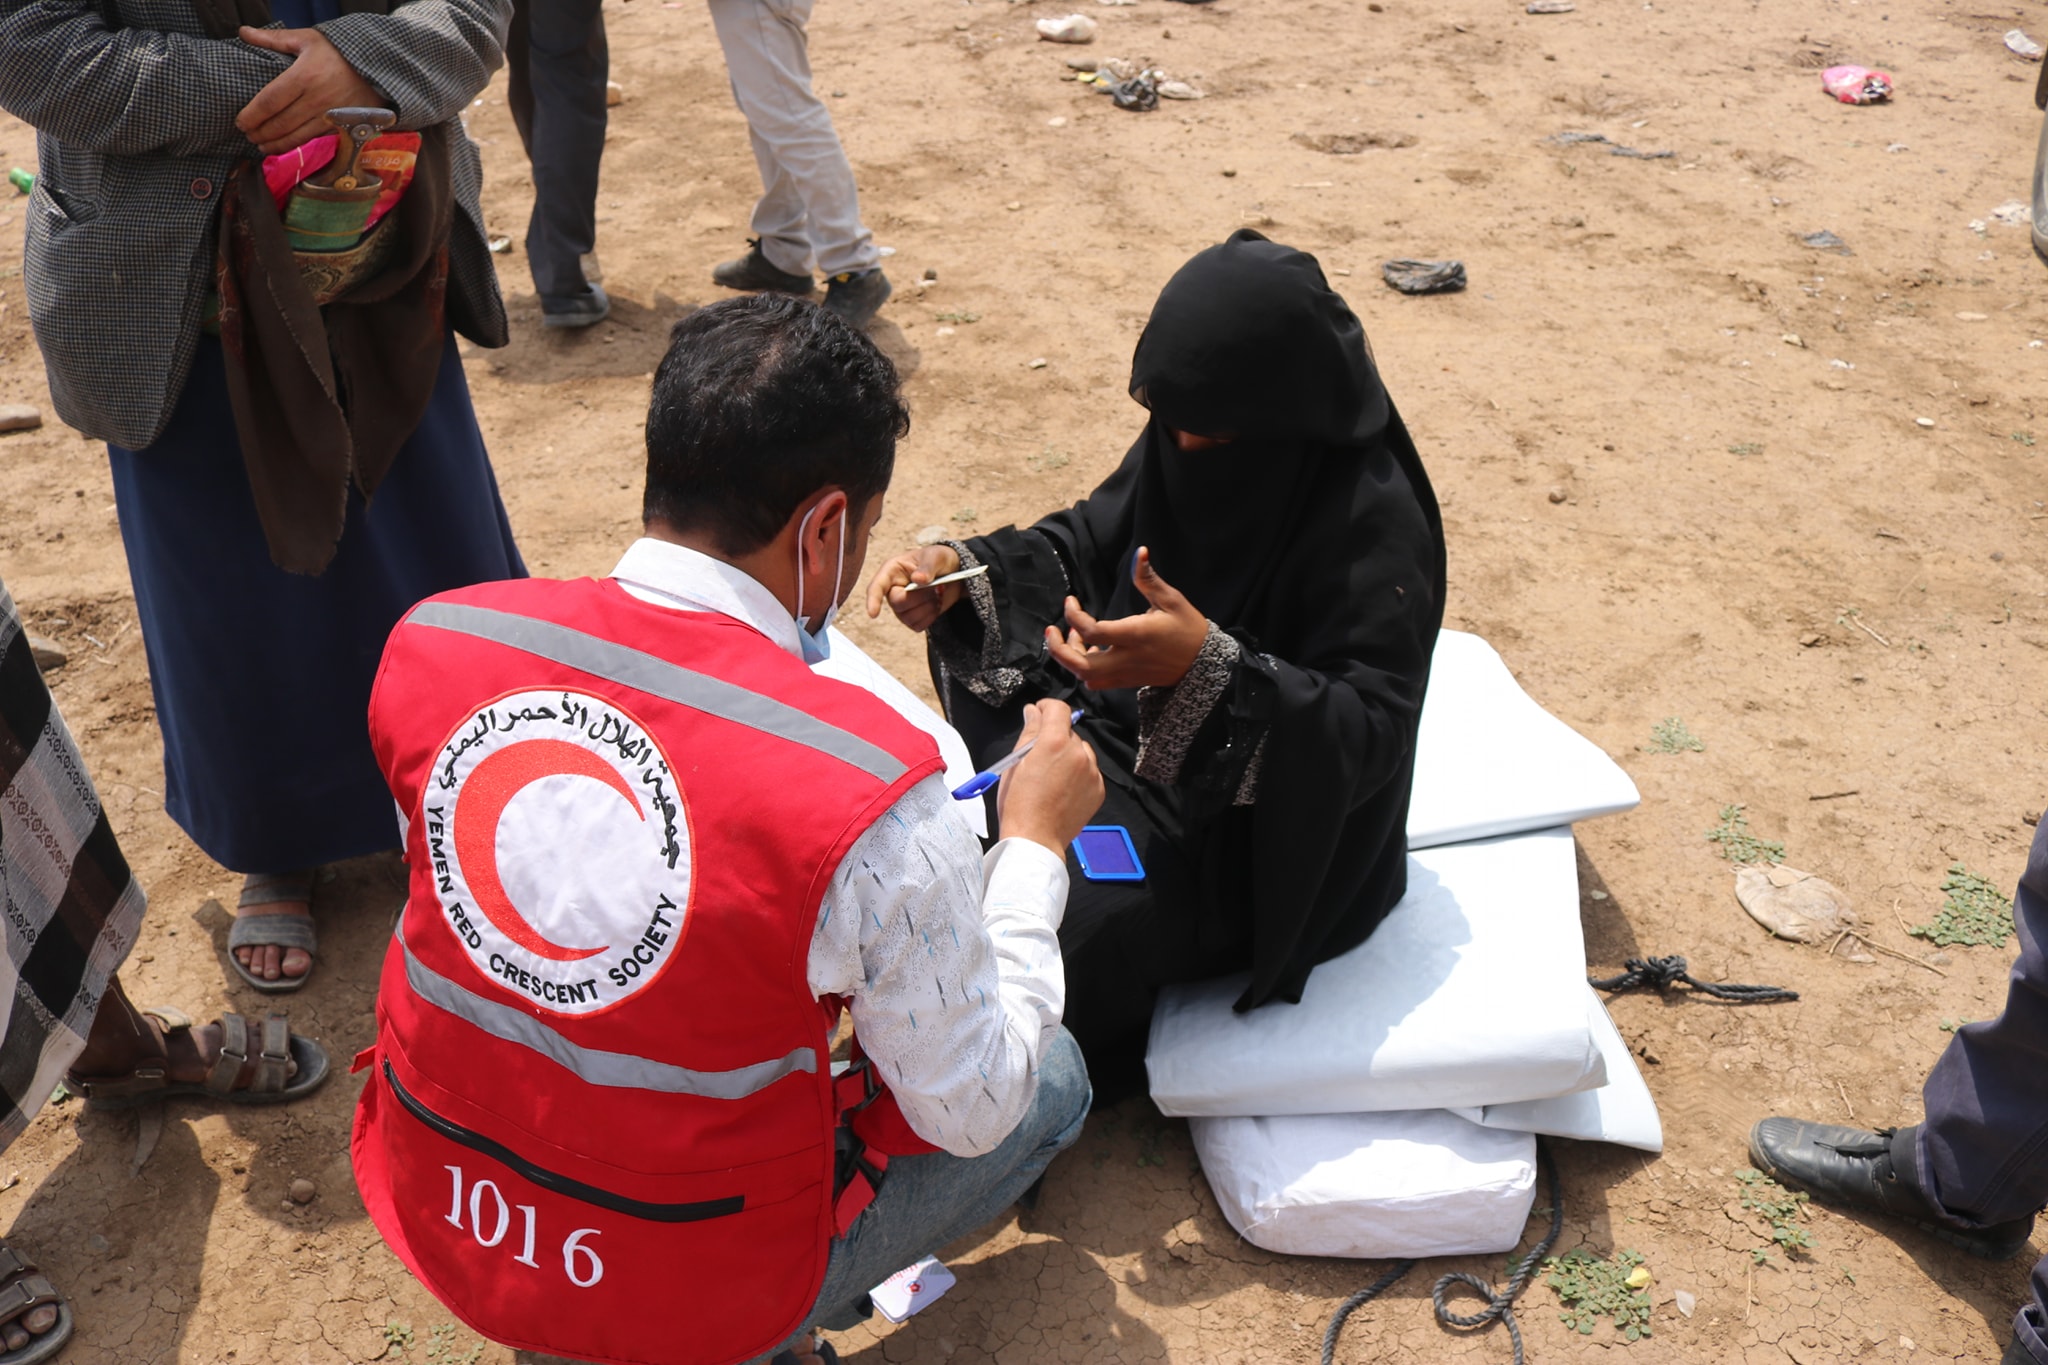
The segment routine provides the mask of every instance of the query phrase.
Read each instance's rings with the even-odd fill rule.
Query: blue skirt
[[[427,595],[479,582],[526,576],[474,415],[457,348],[450,336],[427,412],[369,503],[353,487],[338,553],[320,577],[287,573],[270,559],[241,455],[218,341],[205,339],[166,431],[144,451],[109,446],[116,500],[164,745],[167,812],[213,860],[236,872],[286,872],[398,846],[394,804],[374,760],[365,722],[369,695],[387,635],[401,616]]]

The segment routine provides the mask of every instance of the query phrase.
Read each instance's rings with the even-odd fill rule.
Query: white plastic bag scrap
[[[1616,1029],[1599,994],[1588,985],[1589,1018],[1602,1053],[1608,1082],[1599,1088],[1555,1098],[1493,1105],[1455,1112],[1485,1126],[1618,1144],[1652,1152],[1663,1151],[1663,1133],[1656,1103],[1625,1041]]]
[[[1440,633],[1420,724],[1408,826],[1409,847],[1416,849],[1562,825],[1634,808],[1641,799],[1630,777],[1601,749],[1543,709],[1523,691],[1499,655],[1476,635],[1447,630]]]
[[[1273,1003],[1241,1015],[1232,1009],[1246,982],[1244,975],[1164,990],[1153,1016],[1147,1058],[1151,1095],[1163,1113],[1176,1116],[1275,1116],[1489,1105],[1568,1094],[1606,1084],[1607,1075],[1588,1015],[1574,845],[1569,828],[1411,852],[1407,894],[1364,945],[1314,969],[1300,1004]]]
[[[1228,1221],[1247,1241],[1278,1253],[1379,1259],[1503,1252],[1517,1245],[1533,1203],[1537,1175],[1534,1136],[1479,1126],[1441,1109],[1370,1114],[1251,1118],[1197,1118],[1189,1126],[1204,1171]]]

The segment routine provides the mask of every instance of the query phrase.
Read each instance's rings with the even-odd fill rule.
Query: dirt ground
[[[908,376],[916,427],[903,449],[883,542],[905,543],[926,525],[988,529],[1073,499],[1106,473],[1139,427],[1124,390],[1129,351],[1158,287],[1197,248],[1247,223],[1317,254],[1363,317],[1444,503],[1451,545],[1450,623],[1488,638],[1532,694],[1601,744],[1635,775],[1639,810],[1580,828],[1589,965],[1666,952],[1711,977],[1797,987],[1797,1005],[1727,1009],[1697,999],[1628,996],[1612,1012],[1644,1056],[1670,1145],[1663,1157],[1559,1142],[1569,1246],[1638,1250],[1655,1274],[1654,1338],[1568,1330],[1542,1286],[1523,1300],[1532,1360],[1996,1360],[2032,1259],[1983,1265],[1925,1237],[1816,1209],[1810,1253],[1753,1267],[1761,1235],[1736,1202],[1744,1132],[1757,1116],[1794,1112],[1860,1122],[1911,1122],[1945,1022],[1991,1015],[2012,948],[1950,950],[1928,967],[1881,954],[1874,963],[1769,940],[1737,907],[1727,866],[1702,836],[1724,802],[1856,899],[1876,943],[1924,959],[1902,926],[1928,918],[1953,860],[2010,889],[2043,800],[2043,678],[2048,678],[2048,278],[2024,233],[1991,217],[2023,195],[2038,127],[2025,65],[2000,34],[2025,21],[2048,39],[2048,15],[1987,0],[1580,0],[1574,13],[1529,16],[1520,0],[1073,0],[1102,24],[1093,52],[1161,64],[1209,97],[1123,113],[1065,78],[1073,50],[1034,40],[1033,19],[1065,11],[989,0],[828,0],[818,8],[814,62],[856,167],[897,294],[876,334]],[[449,1318],[380,1245],[348,1175],[345,1136],[356,1084],[343,1079],[288,1111],[171,1111],[158,1148],[138,1174],[135,1120],[52,1105],[1,1161],[0,1228],[39,1259],[78,1306],[73,1362],[506,1362]],[[465,349],[513,522],[533,570],[557,576],[604,572],[635,530],[643,408],[668,325],[716,293],[705,277],[736,251],[758,182],[708,21],[696,0],[607,4],[616,75],[629,94],[614,114],[600,208],[601,255],[615,320],[579,337],[545,335],[518,245],[532,193],[499,78],[470,113],[487,166],[491,229],[515,241],[502,261],[513,343],[499,352]],[[1180,1124],[1137,1104],[1094,1121],[1033,1212],[949,1251],[960,1288],[907,1326],[840,1340],[851,1361],[1312,1360],[1322,1322],[1377,1265],[1288,1258],[1250,1248],[1219,1217]],[[55,423],[1,440],[0,571],[36,628],[69,647],[55,684],[153,908],[127,972],[132,994],[197,1012],[262,1008],[221,966],[234,878],[199,854],[162,813],[160,748],[103,451]],[[375,857],[336,869],[318,891],[324,954],[315,984],[290,1002],[295,1021],[344,1061],[371,1038],[375,968],[402,892],[401,866]],[[1463,1268],[1497,1279],[1504,1257],[1429,1263],[1363,1313],[1343,1342],[1344,1361],[1507,1360],[1500,1329],[1460,1339],[1431,1319],[1436,1274]],[[20,297],[19,200],[0,205],[0,398],[48,408]],[[1418,300],[1389,291],[1383,259],[1457,257],[1471,272],[1468,292]],[[1889,106],[1844,107],[1824,97],[1818,68],[1842,59],[1887,67],[1899,94]],[[855,636],[908,681],[923,675],[917,646],[889,622]],[[1681,716],[1705,750],[1644,753],[1653,723]],[[0,161],[33,167],[28,130],[0,118]],[[1547,140],[1583,130],[1667,159]],[[1854,254],[1815,251],[1798,239],[1823,228]],[[318,1196],[303,1208],[283,1192],[312,1179]]]

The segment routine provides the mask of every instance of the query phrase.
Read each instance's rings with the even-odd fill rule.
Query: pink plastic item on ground
[[[1890,73],[1857,65],[1842,65],[1829,68],[1822,72],[1823,89],[1841,102],[1852,104],[1868,104],[1887,100],[1893,92],[1893,82]]]

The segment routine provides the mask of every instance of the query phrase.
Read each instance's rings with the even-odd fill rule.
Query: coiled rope
[[[1744,1004],[1799,1000],[1798,992],[1773,986],[1711,983],[1697,980],[1688,973],[1685,956],[1670,956],[1626,959],[1622,974],[1610,978],[1590,980],[1589,984],[1600,990],[1614,992],[1651,988],[1663,993],[1678,983],[1717,999]]]
[[[1446,1327],[1464,1330],[1482,1329],[1497,1319],[1506,1325],[1512,1344],[1514,1365],[1525,1365],[1524,1345],[1513,1307],[1562,1234],[1563,1211],[1558,1173],[1547,1144],[1538,1142],[1538,1157],[1550,1194],[1550,1225],[1547,1233],[1514,1268],[1505,1289],[1499,1291],[1478,1276],[1462,1272],[1447,1273],[1435,1282],[1431,1295],[1436,1319]],[[1416,1264],[1415,1259],[1399,1261],[1371,1285],[1347,1298],[1333,1314],[1322,1342],[1321,1365],[1333,1365],[1339,1336],[1350,1314],[1398,1283]],[[1476,1314],[1451,1313],[1445,1296],[1458,1284],[1477,1291],[1487,1302]]]

